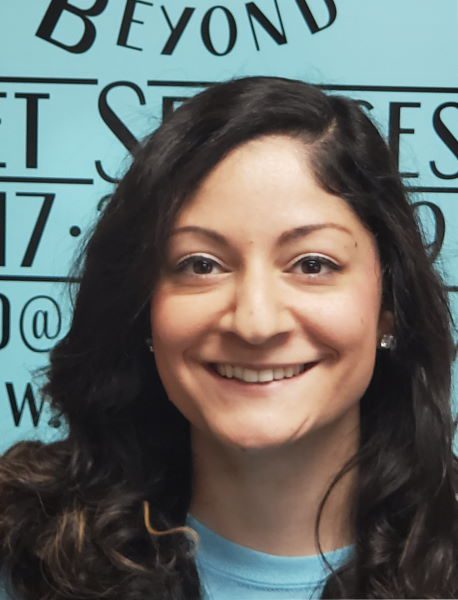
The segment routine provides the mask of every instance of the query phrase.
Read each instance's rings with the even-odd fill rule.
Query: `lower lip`
[[[301,373],[292,377],[269,381],[270,382],[247,382],[234,378],[228,378],[221,375],[217,372],[215,368],[211,366],[207,366],[207,370],[213,377],[217,381],[240,391],[272,391],[283,388],[285,386],[301,381],[318,362],[313,362],[306,365],[305,370]]]

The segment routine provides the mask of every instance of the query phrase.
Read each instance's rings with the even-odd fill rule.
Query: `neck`
[[[337,436],[335,431],[322,429],[295,443],[279,448],[248,450],[224,445],[210,435],[193,429],[191,439],[193,454],[193,488],[190,509],[192,515],[220,535],[238,544],[271,554],[293,556],[317,554],[319,549],[315,541],[315,526],[319,505],[334,477],[347,460],[355,453],[358,443],[359,428],[354,418],[350,428],[348,420]],[[321,515],[319,537],[322,551],[327,552],[353,543],[351,511],[357,474],[354,469],[341,478],[330,493]]]

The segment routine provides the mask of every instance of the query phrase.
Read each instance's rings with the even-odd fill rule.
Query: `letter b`
[[[89,17],[101,14],[105,9],[109,0],[96,0],[91,7],[83,9],[70,4],[67,0],[52,0],[42,20],[36,33],[36,36],[70,52],[77,54],[83,53],[90,49],[94,42],[96,35],[96,29]],[[83,23],[83,33],[79,41],[75,44],[66,43],[52,37],[57,24],[64,11],[72,13],[81,19]]]

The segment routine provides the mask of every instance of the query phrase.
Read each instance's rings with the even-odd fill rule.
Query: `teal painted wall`
[[[207,83],[236,76],[270,74],[304,79],[363,100],[395,148],[399,146],[399,165],[418,209],[451,291],[454,313],[458,316],[458,9],[456,0],[260,0],[253,2],[234,0],[165,0],[158,2],[139,0],[16,0],[2,3],[0,10],[1,67],[0,78],[0,452],[21,438],[51,440],[65,434],[65,427],[53,428],[48,423],[51,415],[37,393],[38,382],[32,382],[32,370],[45,365],[50,347],[65,334],[70,319],[66,279],[78,244],[99,213],[100,201],[129,163],[130,146],[160,122],[163,112]]]

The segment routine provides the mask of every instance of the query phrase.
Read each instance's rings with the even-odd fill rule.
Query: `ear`
[[[380,314],[378,325],[378,336],[379,340],[383,335],[395,335],[394,326],[394,317],[393,313],[389,310],[382,310]]]

